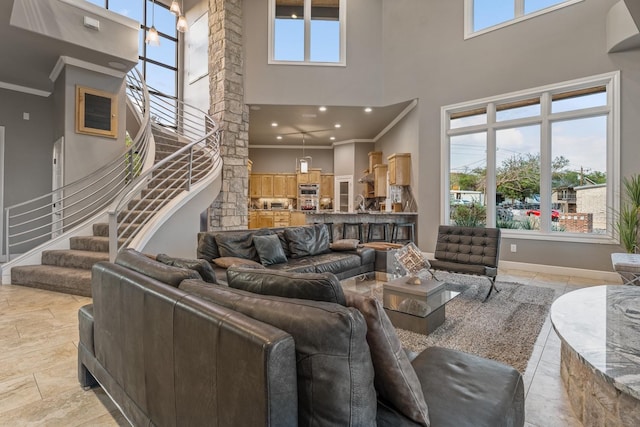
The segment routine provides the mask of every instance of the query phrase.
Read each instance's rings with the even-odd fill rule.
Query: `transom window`
[[[619,170],[619,72],[442,108],[444,124],[442,146],[443,165],[445,180],[443,187],[443,223],[463,225],[483,225],[502,228],[507,234],[568,240],[611,240],[614,236],[613,213],[618,211],[619,201],[613,195],[618,194]]]
[[[269,26],[269,63],[305,64],[322,65],[345,65],[345,28],[346,0],[269,0],[270,19]]]
[[[465,38],[476,36],[511,24],[549,12],[583,1],[584,0],[465,0]]]

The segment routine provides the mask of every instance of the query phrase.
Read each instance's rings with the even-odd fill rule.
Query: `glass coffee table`
[[[449,290],[446,283],[432,279],[422,279],[421,284],[417,285],[408,283],[412,278],[405,276],[383,283],[383,306],[390,320],[395,327],[423,334],[430,334],[445,321],[445,308],[447,303],[457,296],[459,292]]]

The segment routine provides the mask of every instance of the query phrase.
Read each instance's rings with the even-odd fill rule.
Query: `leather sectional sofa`
[[[515,369],[483,358],[434,346],[414,357],[404,351],[380,304],[370,297],[343,292],[338,279],[331,273],[292,273],[236,267],[228,269],[229,286],[201,281],[196,270],[166,265],[127,249],[112,263],[102,262],[94,265],[92,277],[93,303],[79,309],[78,379],[83,387],[101,386],[133,425],[178,426],[184,425],[205,426],[429,426],[524,426],[524,395],[522,377]]]
[[[226,282],[226,266],[247,263],[260,264],[271,270],[299,273],[322,273],[329,272],[335,274],[339,280],[374,271],[375,252],[372,248],[357,247],[357,241],[343,241],[330,244],[328,230],[324,224],[306,226],[232,231],[201,232],[198,236],[197,257],[209,261],[213,266],[218,282]],[[274,248],[283,250],[279,257],[273,257]],[[279,248],[267,245],[279,241]],[[259,241],[266,241],[266,243],[255,243]]]

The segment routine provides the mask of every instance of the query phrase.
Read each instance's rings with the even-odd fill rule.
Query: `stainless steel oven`
[[[299,184],[298,199],[299,209],[305,211],[317,211],[319,208],[319,184]]]

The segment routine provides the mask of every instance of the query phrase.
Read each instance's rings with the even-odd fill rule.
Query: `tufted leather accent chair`
[[[439,227],[434,260],[429,260],[433,269],[465,274],[469,274],[485,276],[491,281],[491,287],[485,299],[486,300],[494,289],[499,291],[495,286],[495,279],[497,275],[501,232],[499,228],[464,227],[441,225]]]

